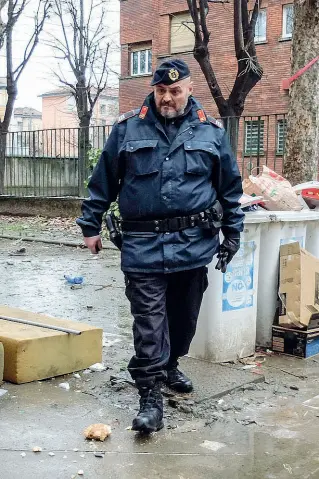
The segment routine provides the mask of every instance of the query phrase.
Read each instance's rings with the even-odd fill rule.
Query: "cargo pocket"
[[[158,233],[154,232],[136,232],[124,231],[123,234],[125,236],[139,238],[146,238],[158,236]]]
[[[201,141],[195,140],[197,141],[189,141],[185,142],[184,146],[186,159],[186,173],[188,174],[202,176],[211,176],[214,162],[214,156],[217,156],[217,152],[216,147],[212,142]]]
[[[158,174],[159,172],[158,156],[156,153],[156,148],[158,144],[158,140],[131,140],[126,143],[125,148],[127,160],[127,171],[133,175],[139,177]]]

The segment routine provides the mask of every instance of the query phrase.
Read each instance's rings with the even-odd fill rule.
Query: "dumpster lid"
[[[319,221],[319,212],[317,211],[306,210],[296,211],[274,211],[260,210],[253,212],[247,212],[245,215],[245,223],[255,223],[278,222],[317,221]]]

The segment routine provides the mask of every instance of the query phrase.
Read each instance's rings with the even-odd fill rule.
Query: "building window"
[[[100,107],[100,113],[101,115],[105,115],[106,113],[106,106],[105,104],[101,104]]]
[[[285,149],[285,142],[287,127],[287,120],[285,119],[281,119],[277,121],[277,128],[276,149],[276,153],[281,155],[284,153]]]
[[[194,49],[195,40],[194,31],[194,25],[191,17],[189,13],[184,13],[180,14],[172,15],[171,22],[171,53],[177,53],[191,51]]]
[[[253,155],[263,153],[264,137],[264,120],[251,120],[245,122],[245,154],[249,155]]]
[[[267,13],[266,9],[261,9],[258,13],[258,15],[255,27],[255,42],[262,42],[266,41],[267,35],[266,37],[267,31]]]
[[[150,49],[143,49],[145,50],[133,51],[131,54],[131,75],[140,75],[151,74],[152,72],[152,50]]]
[[[292,4],[288,4],[283,6],[283,25],[282,38],[291,38],[292,36],[293,29],[294,15],[294,5]]]

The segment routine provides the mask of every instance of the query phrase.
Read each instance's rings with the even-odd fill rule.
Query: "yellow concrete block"
[[[4,349],[2,344],[0,341],[0,386],[3,381],[4,361]]]
[[[95,363],[102,361],[102,329],[93,327],[82,323],[59,319],[14,308],[0,306],[0,315],[58,326],[81,331],[81,335],[74,335],[52,330],[0,320],[0,340],[4,348],[4,380],[19,384],[57,376],[84,369]]]

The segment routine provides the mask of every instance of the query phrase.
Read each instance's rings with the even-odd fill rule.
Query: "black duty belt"
[[[132,221],[125,220],[121,222],[121,227],[122,231],[139,232],[151,232],[160,233],[181,231],[187,228],[196,227],[196,226],[209,229],[212,228],[219,229],[221,226],[221,222],[223,215],[222,209],[220,204],[217,202],[210,209],[203,212],[187,216],[174,217],[165,219]]]
[[[177,232],[187,228],[198,226],[203,226],[206,220],[205,217],[205,212],[203,217],[201,213],[189,216],[177,217],[155,220],[131,221],[122,221],[121,226],[123,231],[142,232],[154,232],[158,233],[171,232]]]

